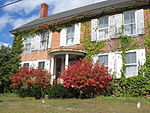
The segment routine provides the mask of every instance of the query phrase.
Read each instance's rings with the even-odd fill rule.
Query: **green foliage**
[[[144,71],[143,75],[148,77],[150,80],[150,25],[149,23],[148,26],[148,35],[149,36],[145,37],[145,42],[144,42],[146,50],[146,60],[144,66]],[[150,21],[148,22],[150,23]]]
[[[76,95],[77,92],[74,91],[63,87],[61,84],[56,84],[49,90],[48,94],[48,98],[69,98],[76,97],[77,93]]]
[[[126,51],[135,49],[136,47],[137,49],[137,42],[134,42],[133,38],[131,36],[123,35],[122,35],[118,38],[120,38],[121,46],[119,49],[120,52],[121,50],[122,62],[121,76],[121,77],[125,77],[125,73],[126,67],[125,63],[126,55],[125,56],[126,52]]]
[[[136,76],[128,78],[114,79],[112,84],[111,86],[112,90],[112,94],[114,94],[116,96],[142,96],[149,95],[150,93],[150,81],[147,77],[141,76]]]
[[[14,39],[12,47],[12,56],[13,56],[11,60],[12,62],[12,72],[15,73],[17,72],[20,66],[20,61],[21,63],[20,58],[21,60],[20,55],[23,51],[23,37],[20,35],[22,34],[15,36]]]
[[[92,55],[93,57],[94,55],[99,53],[103,51],[102,49],[104,46],[105,45],[105,41],[96,42],[92,42],[90,38],[90,32],[89,28],[91,28],[89,26],[89,22],[83,22],[85,23],[81,23],[83,24],[83,29],[82,27],[84,35],[84,39],[82,40],[81,41],[82,44],[87,51],[87,54],[86,54],[85,58],[92,59]]]
[[[37,99],[41,99],[39,98],[43,97],[42,92],[42,88],[24,88],[26,89],[22,89],[18,91],[17,92],[18,95],[23,98],[28,97],[35,97]]]
[[[9,47],[1,46],[0,49],[0,93],[5,93],[11,91],[10,81],[9,78],[12,72],[12,65],[11,58],[12,60],[11,48]]]

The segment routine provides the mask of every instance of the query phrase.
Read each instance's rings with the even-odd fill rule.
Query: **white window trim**
[[[136,73],[138,73],[139,64],[138,61],[139,58],[138,53],[138,49],[134,50],[130,50],[125,53],[130,53],[135,52],[136,54],[136,63],[124,64],[127,66],[135,66],[136,64],[137,68]],[[136,75],[131,75],[134,76],[138,76]]]
[[[123,25],[125,25],[124,18],[124,14],[127,13],[134,12],[135,14],[135,34],[132,34],[128,36],[137,37],[138,36],[137,29],[137,12],[136,14],[137,10],[129,10],[131,11],[127,11],[123,12],[123,17],[122,15],[123,19]],[[131,23],[129,24],[125,24],[128,25],[133,24]],[[125,32],[124,30],[124,35],[126,35]]]
[[[32,49],[31,51],[32,42],[30,37],[29,36],[30,39],[31,40],[26,42],[26,40],[24,40],[23,45],[24,45],[24,49],[23,53],[31,53]],[[26,46],[26,44],[30,44],[30,50],[28,51],[25,50]]]
[[[97,19],[98,21],[98,27],[96,31],[97,34],[96,41],[101,41],[110,39],[109,33],[110,25],[109,21],[110,17],[111,16],[104,16],[102,17],[101,17]],[[100,28],[99,27],[99,19],[102,18],[106,18],[104,17],[108,17],[108,27]],[[104,39],[105,38],[102,39],[97,38],[99,37],[99,30],[103,30],[107,28],[108,30],[108,37]]]
[[[40,39],[40,50],[47,50],[48,48],[48,40],[50,37],[50,33],[48,29],[46,32],[45,30],[45,34],[47,31],[48,36],[47,36],[45,40],[44,38],[44,43],[46,43],[46,47],[44,48],[45,47],[41,48],[42,36],[43,31],[41,34]]]
[[[71,26],[74,26],[74,31],[73,35],[74,39],[73,37],[73,42],[71,44],[67,44],[67,28],[65,29],[66,31],[66,38],[65,36],[66,39],[65,46],[72,46],[76,44],[74,43],[75,37],[75,24]]]

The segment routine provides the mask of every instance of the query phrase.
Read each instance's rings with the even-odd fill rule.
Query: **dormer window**
[[[109,27],[108,22],[108,17],[101,17],[103,18],[99,18],[99,21],[98,24],[99,22],[98,27],[98,39],[96,40],[103,40],[108,39],[108,25]]]

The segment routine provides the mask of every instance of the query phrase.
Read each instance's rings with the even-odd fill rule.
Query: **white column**
[[[66,54],[65,59],[65,68],[66,70],[69,63],[69,54]]]
[[[52,56],[51,59],[51,70],[50,68],[51,74],[51,84],[53,84],[54,78],[55,80],[54,69],[54,56]]]

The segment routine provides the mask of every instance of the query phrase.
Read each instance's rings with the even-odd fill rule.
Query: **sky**
[[[20,26],[38,18],[39,18],[40,7],[41,3],[47,3],[49,6],[49,16],[53,14],[54,14],[68,10],[87,5],[94,3],[100,2],[106,0],[23,0],[23,1],[13,4],[3,8],[0,8],[0,42],[10,44],[8,45],[12,45],[13,41],[13,37],[9,31]],[[0,6],[4,5],[5,4],[9,3],[17,0],[0,0]]]

